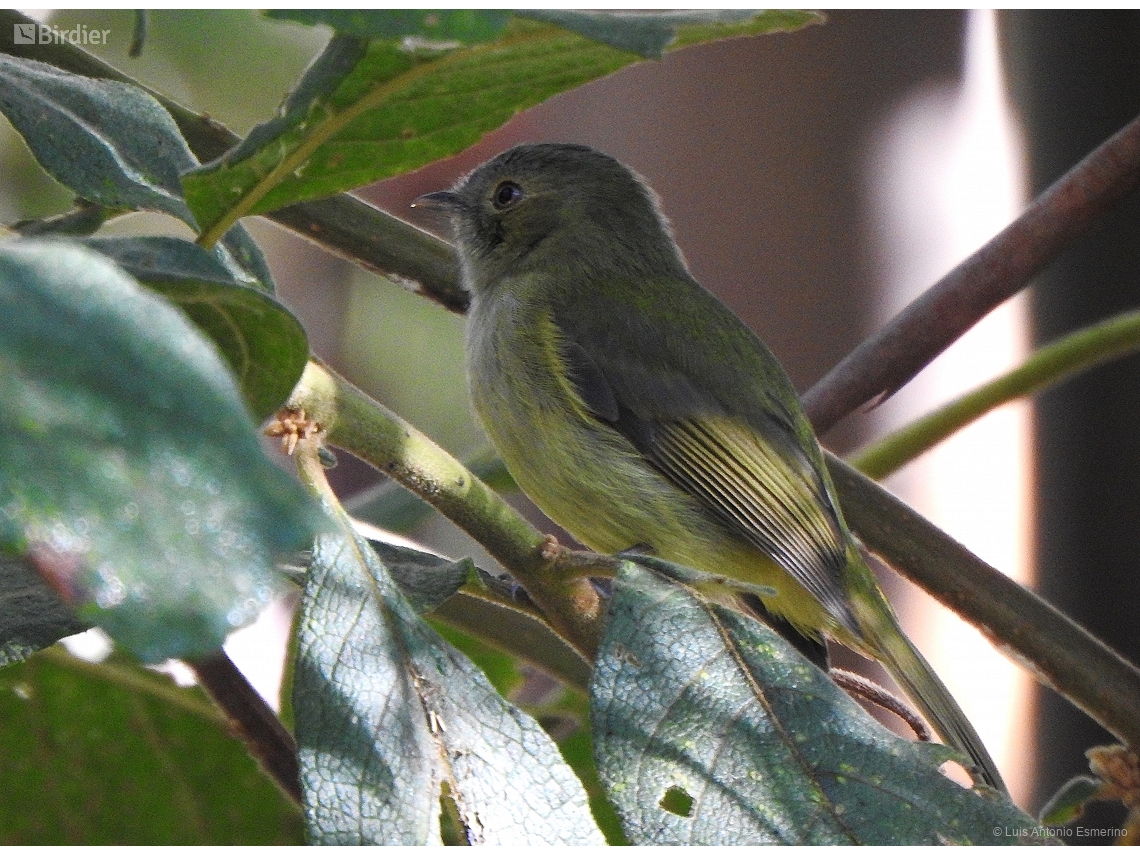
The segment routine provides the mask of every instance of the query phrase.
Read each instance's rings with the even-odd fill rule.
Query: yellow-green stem
[[[326,431],[329,444],[349,451],[389,475],[429,503],[480,542],[518,580],[557,630],[591,660],[597,648],[600,631],[601,601],[589,580],[565,573],[558,556],[549,556],[548,539],[455,459],[417,429],[320,364],[311,361],[290,399],[289,406],[300,409]]]
[[[949,436],[993,409],[1068,378],[1097,364],[1140,348],[1140,312],[1129,312],[1073,333],[1039,349],[1021,366],[936,410],[906,427],[851,456],[848,462],[871,478],[880,479],[900,468]]]

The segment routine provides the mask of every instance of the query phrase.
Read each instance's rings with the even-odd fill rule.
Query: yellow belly
[[[654,556],[710,574],[724,576],[774,591],[774,595],[760,595],[769,611],[784,617],[806,635],[816,636],[834,623],[821,605],[772,559],[729,530],[698,501],[649,466],[629,442],[608,427],[584,421],[567,411],[527,412],[529,427],[525,442],[504,427],[504,419],[477,406],[488,433],[519,486],[545,514],[589,548],[607,555],[636,547],[647,548]]]
[[[664,560],[775,591],[771,596],[761,596],[767,608],[810,636],[831,629],[835,623],[815,598],[765,554],[727,528],[701,502],[651,467],[628,440],[590,414],[566,380],[566,366],[559,366],[558,333],[541,303],[530,303],[515,293],[512,299],[476,301],[468,317],[468,367],[472,401],[488,435],[516,482],[543,512],[590,549],[609,554],[641,546]]]

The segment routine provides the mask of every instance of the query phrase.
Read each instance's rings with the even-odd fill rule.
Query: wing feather
[[[666,476],[699,498],[723,521],[780,564],[845,626],[858,634],[858,625],[848,606],[840,575],[846,560],[846,541],[817,472],[805,461],[790,460],[779,451],[782,442],[763,441],[750,427],[728,417],[706,417],[666,423],[657,427],[652,444],[640,449]]]

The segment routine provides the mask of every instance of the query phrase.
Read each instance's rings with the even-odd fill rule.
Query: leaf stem
[[[911,424],[854,454],[849,459],[850,464],[873,479],[880,479],[898,469],[966,425],[999,406],[1071,377],[1075,374],[1108,360],[1140,349],[1140,311],[1122,314],[1068,335],[1036,351],[1019,367],[932,412]]]
[[[280,720],[224,652],[219,650],[215,654],[187,662],[202,687],[225,713],[230,727],[243,741],[250,753],[296,805],[301,805],[300,775],[295,742]]]

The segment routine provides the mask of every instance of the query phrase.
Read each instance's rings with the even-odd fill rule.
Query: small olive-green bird
[[[999,773],[976,732],[929,665],[902,632],[844,522],[821,451],[788,377],[770,351],[744,323],[691,276],[650,189],[631,170],[607,155],[577,144],[520,145],[480,166],[452,190],[428,194],[416,203],[446,210],[452,222],[465,285],[472,297],[467,323],[467,362],[472,401],[490,439],[520,487],[546,514],[589,548],[609,554],[639,547],[672,562],[740,580],[757,591],[773,624],[809,640],[801,649],[824,651],[824,635],[883,662],[944,740],[971,758],[984,782],[1004,790]]]

